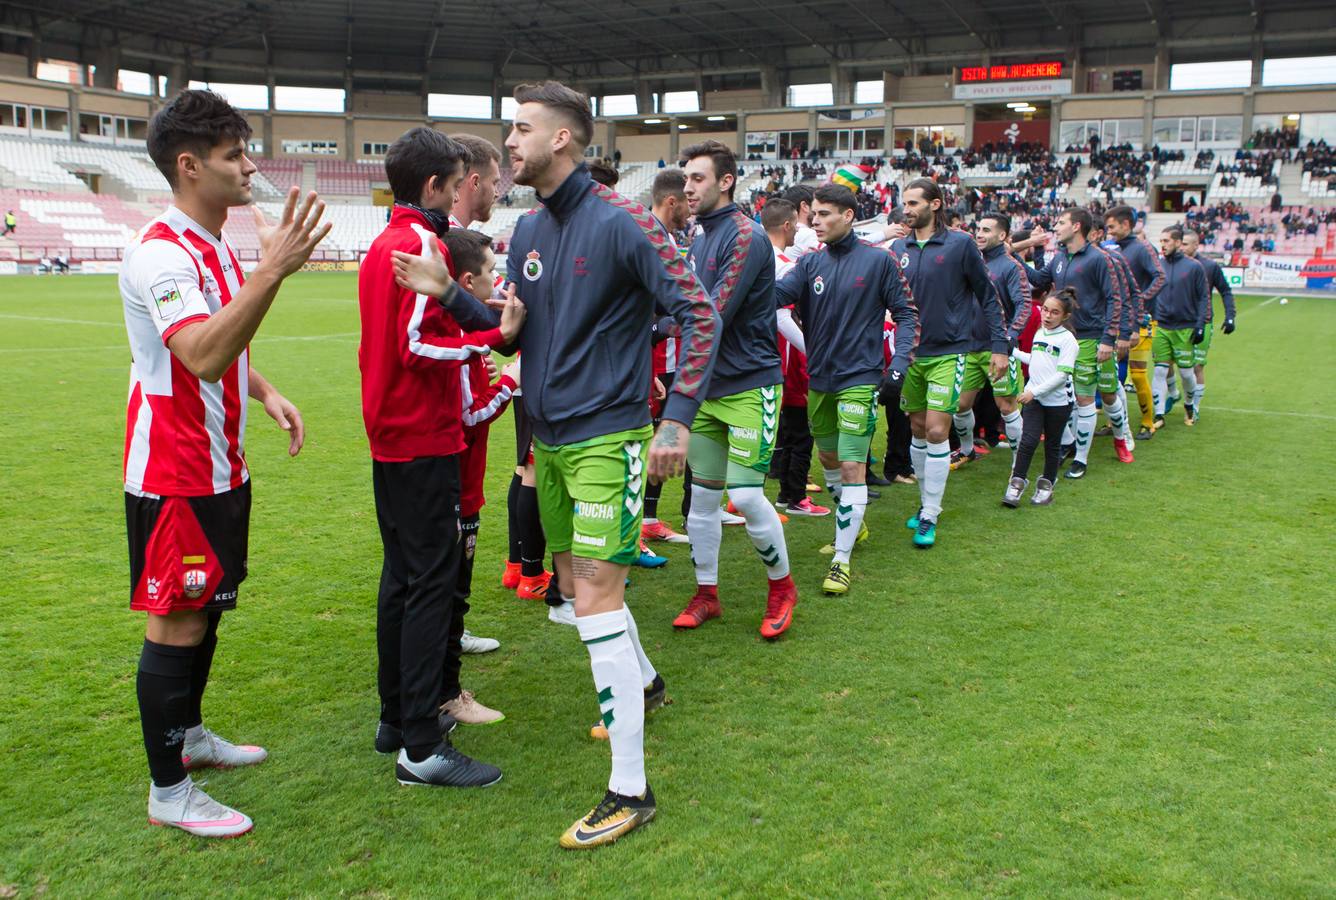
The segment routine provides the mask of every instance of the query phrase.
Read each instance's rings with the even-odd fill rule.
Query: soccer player
[[[795,261],[802,256],[819,249],[821,242],[812,226],[814,216],[813,212],[814,190],[809,185],[795,184],[784,191],[781,196],[795,207],[798,215],[797,226],[791,246],[786,249],[785,254]]]
[[[246,578],[251,489],[244,451],[248,396],[290,434],[288,454],[296,457],[305,441],[301,413],[250,365],[248,346],[287,276],[299,270],[331,225],[318,225],[325,206],[312,192],[298,205],[298,189],[289,191],[279,223],[271,227],[253,207],[261,245],[261,260],[248,279],[222,230],[230,208],[252,203],[250,179],[258,169],[245,154],[251,129],[245,118],[216,93],[187,89],[168,102],[149,122],[146,149],[172,189],[173,205],[136,235],[125,253],[118,281],[132,359],[123,473],[131,582],[131,609],[148,612],[136,683],[142,733],[152,781],[148,801],[149,822],[206,837],[234,837],[252,829],[251,818],[212,799],[196,786],[186,771],[206,767],[228,768],[262,762],[268,755],[262,747],[233,744],[203,726],[201,704],[215,651],[221,613],[236,608],[239,584]]]
[[[916,548],[933,547],[950,465],[949,434],[962,392],[969,352],[975,343],[974,330],[976,309],[983,311],[990,353],[988,376],[999,381],[1008,371],[1010,348],[1002,304],[977,246],[968,234],[947,228],[947,213],[941,188],[932,179],[920,178],[910,182],[903,195],[904,219],[913,232],[892,242],[891,249],[908,283],[918,310],[919,325],[918,346],[902,387],[902,407],[910,417],[912,435],[910,448],[921,497],[920,510],[907,520]]]
[[[1042,270],[1031,270],[1031,284],[1038,289],[1051,288],[1055,294],[1068,286],[1076,289],[1078,303],[1069,323],[1078,340],[1079,350],[1072,379],[1076,402],[1076,457],[1065,477],[1076,480],[1085,476],[1097,414],[1093,399],[1097,391],[1102,395],[1105,410],[1116,429],[1126,414],[1125,406],[1117,393],[1116,345],[1130,335],[1130,321],[1122,315],[1121,293],[1116,286],[1112,261],[1086,239],[1094,222],[1089,212],[1080,208],[1069,208],[1060,214],[1053,232],[1061,249],[1052,256]]]
[[[1088,242],[1104,254],[1110,266],[1114,288],[1118,295],[1121,310],[1120,333],[1133,334],[1136,330],[1141,316],[1140,309],[1141,295],[1129,263],[1122,254],[1117,243],[1111,240],[1104,240],[1104,226],[1097,220],[1093,220]],[[1115,391],[1118,395],[1123,412],[1116,427],[1112,417],[1106,431],[1097,429],[1094,436],[1115,435],[1114,445],[1119,461],[1128,464],[1135,462],[1133,452],[1135,444],[1131,431],[1129,406],[1124,385],[1126,369],[1123,363],[1130,351],[1131,342],[1120,338],[1114,346],[1118,364]]]
[[[1227,336],[1235,331],[1236,307],[1232,291],[1222,269],[1216,261],[1204,255],[1199,255],[1200,238],[1196,231],[1184,231],[1182,252],[1200,263],[1206,273],[1209,289],[1220,292],[1226,316],[1221,332]],[[1208,299],[1207,308],[1207,321],[1203,340],[1195,346],[1194,351],[1196,392],[1191,399],[1195,418],[1199,418],[1201,414],[1201,402],[1205,388],[1204,373],[1213,330],[1214,304]]]
[[[524,403],[533,423],[540,512],[556,564],[559,590],[573,604],[578,631],[590,655],[591,668],[611,746],[612,772],[604,799],[563,833],[559,845],[571,849],[605,846],[653,818],[657,806],[644,774],[643,729],[647,692],[661,697],[663,683],[640,646],[635,622],[623,600],[628,567],[638,554],[644,479],[678,476],[685,461],[692,421],[708,384],[721,323],[708,297],[649,210],[592,181],[582,159],[594,129],[587,96],[551,81],[516,88],[517,111],[506,143],[517,183],[534,187],[543,206],[520,220],[510,245],[508,269],[531,311],[519,345],[523,353]],[[656,301],[675,319],[682,332],[677,371],[657,433],[652,433],[646,395],[650,377],[649,345]],[[448,273],[440,264],[400,253],[395,259],[404,282],[434,293],[449,287]]]
[[[1161,233],[1161,246],[1164,256],[1166,283],[1157,301],[1157,326],[1152,352],[1155,364],[1154,383],[1157,421],[1164,418],[1170,361],[1178,366],[1183,388],[1185,425],[1195,425],[1196,411],[1192,401],[1196,394],[1194,368],[1196,347],[1204,342],[1211,296],[1211,289],[1205,270],[1199,261],[1181,252],[1184,234],[1181,228],[1171,227]]]
[[[866,462],[876,422],[876,392],[883,373],[882,326],[887,309],[896,321],[896,350],[890,367],[902,376],[913,355],[919,324],[913,296],[894,258],[883,249],[861,241],[852,231],[856,202],[848,187],[827,183],[816,190],[813,204],[815,230],[825,250],[803,256],[775,287],[777,308],[792,306],[800,318],[808,354],[810,423],[829,489],[836,500],[834,557],[821,589],[829,594],[845,594],[850,588],[852,549],[868,534],[863,520],[867,503]]]
[[[831,511],[812,502],[806,493],[814,443],[809,427],[807,406],[809,381],[805,352],[805,343],[801,329],[793,319],[792,308],[779,309],[777,320],[777,347],[784,373],[779,429],[773,470],[780,483],[776,505],[789,515],[823,517]],[[784,250],[792,244],[799,215],[791,202],[777,197],[767,203],[761,214],[761,222],[774,251],[776,281],[781,280],[796,263]]]
[[[671,237],[684,231],[691,215],[685,191],[686,179],[680,168],[663,169],[656,175],[651,188],[652,212]],[[658,518],[658,504],[664,482],[652,481],[645,488],[644,516],[641,536],[643,541],[660,541],[670,543],[687,543],[690,538],[675,531]],[[668,336],[653,344],[653,375],[665,393],[670,388],[676,371],[678,342],[675,336]],[[656,403],[656,413],[652,425],[657,428],[662,419],[656,414],[662,412],[661,404]],[[689,495],[684,501],[683,519],[689,515]],[[686,484],[690,478],[689,472],[684,478],[684,490],[690,495]]]
[[[1005,242],[1010,232],[1010,218],[1002,212],[987,212],[980,217],[975,239],[1003,308],[1004,318],[1008,321],[1007,336],[1009,344],[1015,348],[1029,319],[1032,305],[1029,284],[1023,265],[1008,253]],[[972,351],[967,355],[966,369],[958,411],[952,418],[960,444],[960,463],[976,457],[973,445],[975,431],[973,409],[974,401],[988,374],[991,346],[987,321],[980,306],[975,310]],[[1007,367],[1000,378],[991,380],[994,399],[1001,415],[1008,442],[1014,453],[1019,444],[1022,430],[1021,413],[1016,399],[1022,389],[1019,366],[1014,358],[1009,358]]]
[[[776,346],[773,249],[757,224],[738,209],[731,197],[738,172],[734,152],[716,140],[688,146],[682,154],[688,204],[702,231],[692,243],[687,261],[714,303],[723,324],[712,380],[694,420],[688,461],[694,481],[687,527],[697,584],[696,592],[672,624],[678,629],[693,629],[722,614],[717,582],[722,529],[720,503],[726,486],[768,577],[768,603],[759,629],[764,639],[776,639],[790,627],[798,593],[790,575],[786,541],[778,513],[766,498],[763,488],[777,437],[783,377]]]
[[[500,152],[492,143],[478,136],[462,133],[450,136],[467,151],[467,168],[452,206],[449,220],[451,228],[467,228],[486,223],[490,220],[500,178],[499,168]]]
[[[1112,208],[1104,216],[1108,237],[1117,243],[1119,250],[1130,266],[1140,295],[1140,306],[1144,316],[1155,318],[1155,300],[1164,285],[1165,274],[1161,263],[1153,247],[1137,238],[1134,232],[1136,213],[1130,206],[1121,205]],[[1141,430],[1137,435],[1137,440],[1148,439],[1153,435],[1154,402],[1147,367],[1150,360],[1153,324],[1137,322],[1139,332],[1135,345],[1130,348],[1128,356],[1128,371],[1136,391],[1141,412]]]
[[[509,293],[498,327],[466,335],[445,308],[461,289],[453,282],[433,296],[398,285],[393,265],[396,251],[445,263],[440,236],[448,230],[448,215],[467,164],[466,148],[435,130],[418,126],[394,141],[384,161],[395,203],[387,226],[372,244],[360,267],[358,291],[362,330],[358,361],[362,376],[362,410],[372,458],[373,490],[384,555],[377,607],[378,689],[382,707],[374,745],[382,753],[398,752],[395,774],[402,784],[470,787],[492,785],[502,777],[499,769],[462,755],[442,732],[439,709],[463,548],[460,538],[460,455],[465,449],[462,414],[461,363],[514,341],[524,320],[524,307]]]

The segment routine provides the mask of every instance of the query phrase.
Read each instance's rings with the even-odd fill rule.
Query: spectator
[[[14,211],[11,209],[6,212],[4,221],[5,229],[2,236],[7,236],[12,233],[16,233],[17,220]]]

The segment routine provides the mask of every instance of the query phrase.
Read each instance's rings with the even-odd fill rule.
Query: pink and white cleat
[[[211,767],[225,769],[258,764],[267,759],[267,752],[264,748],[252,745],[235,745],[205,728],[200,728],[198,734],[187,733],[187,737],[183,747],[182,762],[187,770]]]
[[[203,837],[228,838],[240,836],[252,830],[253,822],[249,817],[214,800],[192,782],[178,800],[158,800],[150,793],[148,808],[148,820],[151,825],[178,828],[191,834]]]

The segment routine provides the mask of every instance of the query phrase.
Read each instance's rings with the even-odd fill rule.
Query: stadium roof
[[[467,4],[442,0],[130,0],[24,0],[0,3],[0,34],[40,36],[44,56],[65,48],[82,51],[86,62],[110,47],[120,50],[123,68],[164,68],[168,62],[186,63],[195,74],[215,68],[215,80],[235,80],[238,73],[265,68],[326,79],[350,69],[360,76],[418,80],[427,71],[437,89],[451,89],[441,81],[511,81],[541,73],[593,83],[795,68],[928,66],[1018,54],[1075,49],[1099,55],[1167,45],[1206,57],[1227,47],[1247,48],[1257,40],[1311,42],[1336,31],[1336,7],[1327,0],[1265,0],[1206,0],[937,0],[928,4],[902,0],[508,0]]]

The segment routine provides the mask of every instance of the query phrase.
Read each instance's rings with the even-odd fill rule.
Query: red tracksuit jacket
[[[491,384],[484,358],[474,356],[467,364],[467,377],[461,378],[461,403],[466,447],[460,461],[461,498],[461,518],[477,514],[485,502],[484,489],[487,449],[490,423],[506,409],[517,386],[509,376],[502,375],[497,382]]]

